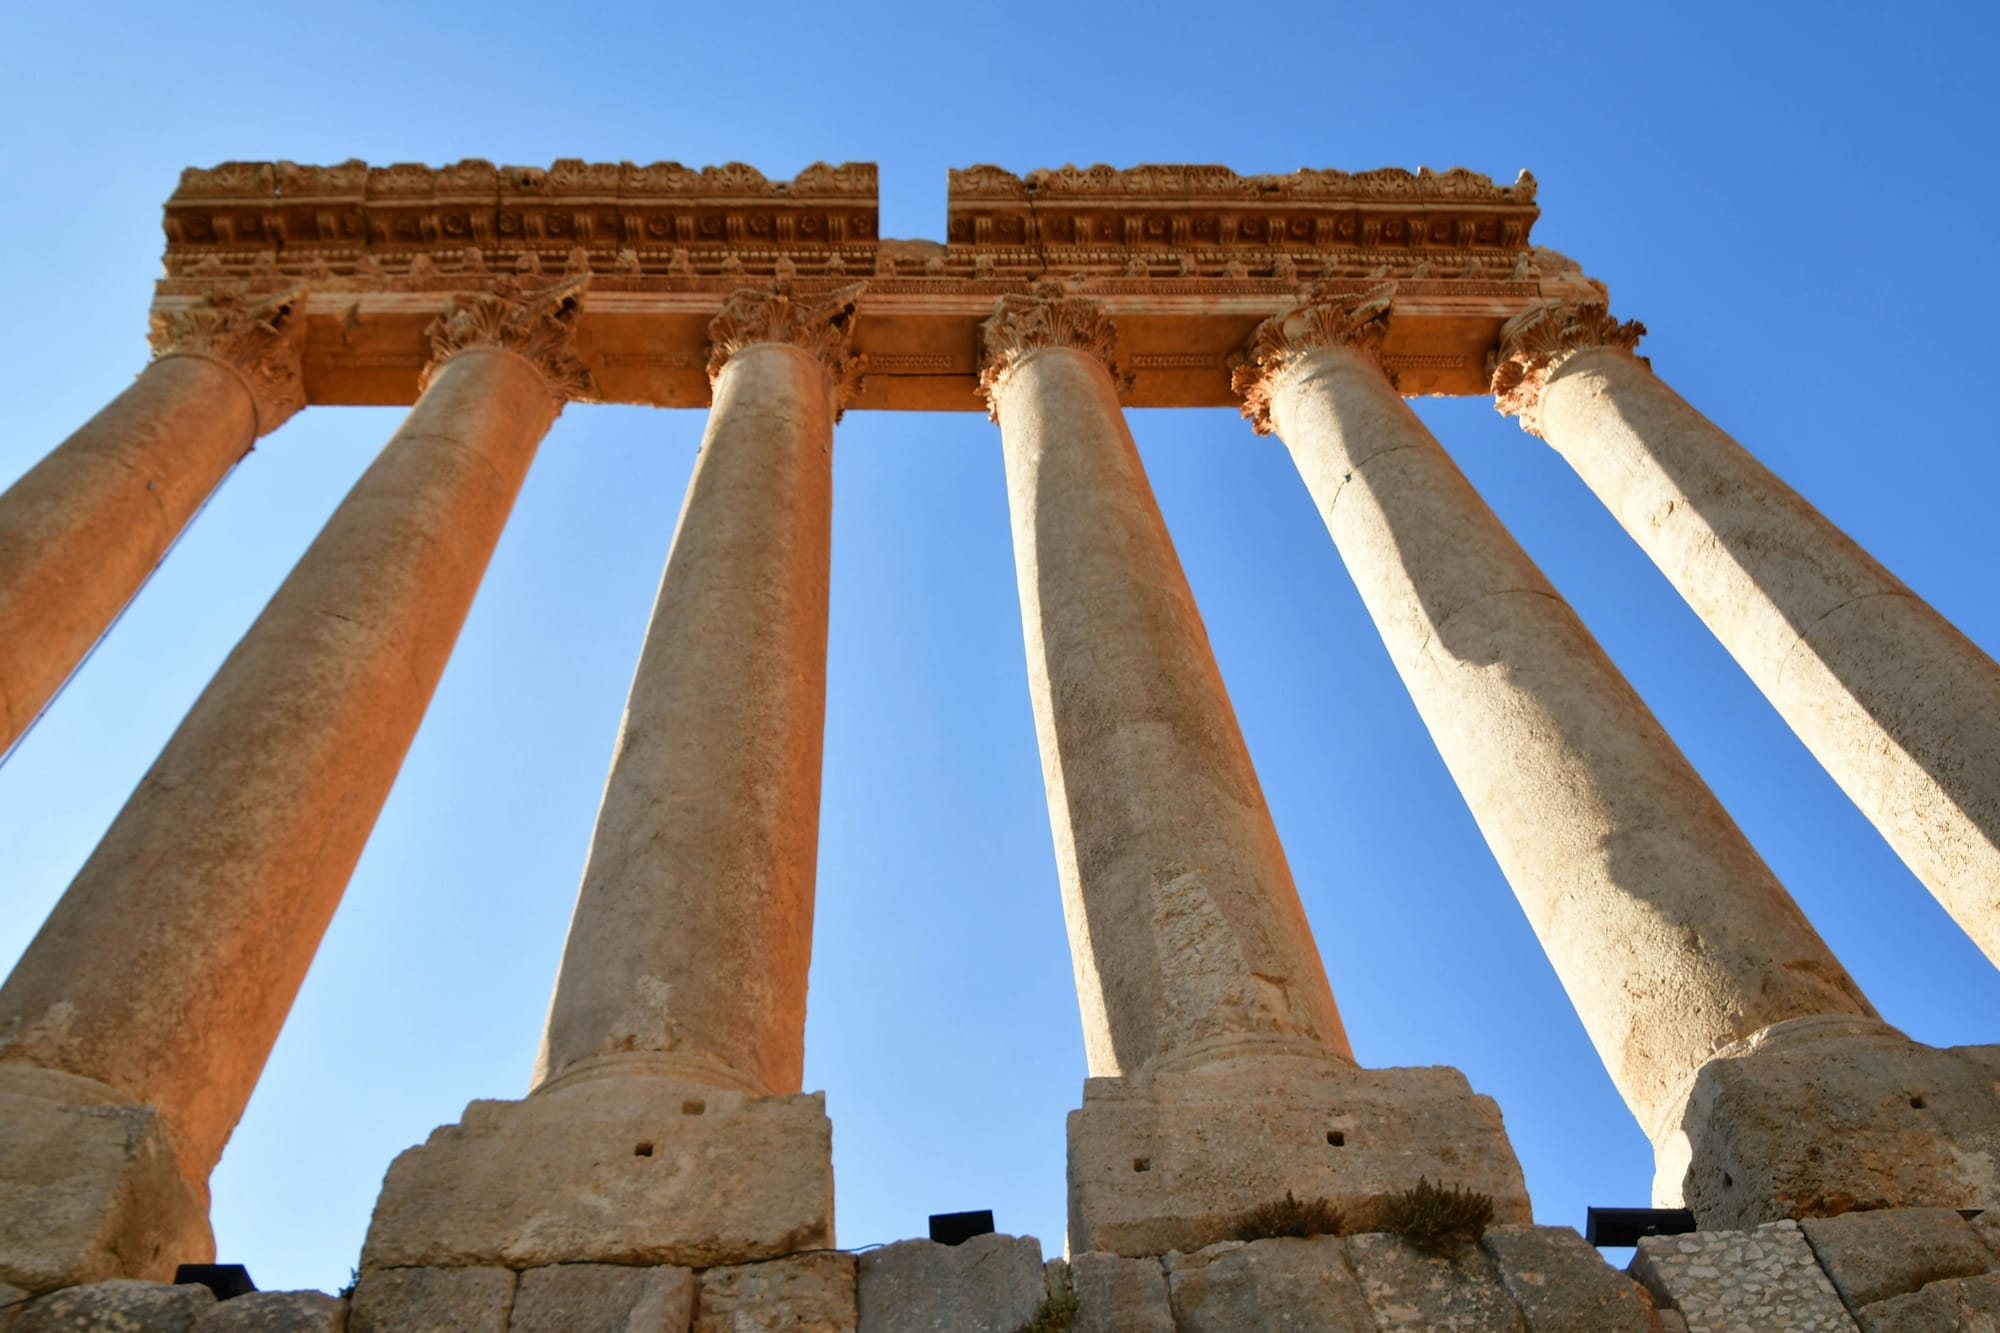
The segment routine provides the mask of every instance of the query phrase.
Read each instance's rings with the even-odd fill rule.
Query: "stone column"
[[[1506,329],[1493,383],[1499,406],[1563,455],[1726,647],[1800,738],[1951,916],[1992,960],[2000,964],[2000,666],[1776,476],[1664,384],[1632,350],[1644,327],[1611,319],[1602,304],[1544,307],[1517,319]]]
[[[1228,1236],[1243,1211],[1291,1193],[1354,1205],[1427,1174],[1471,1183],[1496,1195],[1503,1215],[1526,1217],[1526,1196],[1496,1110],[1453,1070],[1357,1070],[1265,801],[1187,585],[1119,407],[1116,330],[1096,302],[1053,295],[1003,299],[984,329],[984,388],[1002,436],[1034,710],[1092,1079],[1070,1125],[1070,1249],[1140,1253],[1191,1250]]]
[[[155,568],[194,514],[257,438],[274,430],[305,404],[296,347],[305,297],[298,290],[257,298],[220,290],[195,305],[154,311],[151,336],[155,358],[134,383],[0,496],[0,755],[22,735]]]
[[[430,698],[537,445],[563,403],[587,382],[568,345],[580,294],[575,285],[530,295],[509,286],[433,324],[434,361],[419,402],[221,668],[121,812],[0,991],[0,1270],[0,1279],[37,1289],[113,1276],[168,1277],[177,1263],[209,1258],[206,1179],[241,1113]]]
[[[852,374],[847,345],[862,288],[858,284],[812,299],[788,291],[738,291],[710,327],[713,406],[639,660],[569,932],[529,1098],[473,1104],[461,1125],[400,1156],[390,1171],[363,1256],[363,1269],[431,1265],[602,1263],[716,1266],[834,1245],[830,1131],[821,1094],[800,1095],[817,844],[827,631],[833,428]]]

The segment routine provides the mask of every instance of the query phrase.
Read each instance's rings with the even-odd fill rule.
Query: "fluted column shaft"
[[[1502,402],[1563,456],[1730,652],[1801,740],[1959,925],[1990,958],[2000,964],[2000,666],[1731,438],[1684,401],[1628,350],[1636,325],[1621,340],[1597,310],[1597,321],[1544,317],[1548,342],[1536,348],[1532,328],[1508,344],[1526,380]]]
[[[796,1093],[801,1087],[807,980],[813,917],[824,711],[831,511],[832,384],[820,358],[790,342],[759,342],[737,349],[720,369],[707,426],[637,668],[570,930],[535,1077],[538,1088],[592,1057],[610,1056],[750,1093]]]
[[[1270,427],[1286,442],[1402,680],[1622,1096],[1656,1144],[1671,1136],[1694,1075],[1717,1050],[1776,1022],[1809,1014],[1873,1015],[1867,1001],[1721,806],[1583,625],[1393,388],[1367,347],[1316,340],[1305,327],[1307,312],[1271,322],[1257,398]]]
[[[250,305],[228,298],[213,299],[155,323],[154,341],[160,355],[126,389],[0,496],[0,754],[21,736],[155,568],[190,519],[259,436],[274,429],[303,402],[289,331],[297,293]]]
[[[1031,690],[1091,1074],[1100,1077],[1200,1062],[1265,1042],[1352,1057],[1272,821],[1194,602],[1144,472],[1104,359],[1066,338],[1064,304],[1002,311],[988,326],[989,392],[1002,437]]]
[[[249,1096],[428,703],[537,446],[562,403],[543,367],[483,337],[437,365],[423,396],[222,666],[0,989],[0,1069],[16,1062],[90,1079],[163,1112],[184,1176],[201,1191]]]

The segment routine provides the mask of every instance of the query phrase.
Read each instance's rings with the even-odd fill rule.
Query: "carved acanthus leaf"
[[[1310,293],[1303,302],[1260,323],[1232,366],[1232,387],[1243,399],[1241,411],[1260,435],[1273,433],[1270,416],[1272,393],[1279,379],[1307,353],[1329,347],[1351,347],[1376,355],[1388,329],[1390,307],[1397,287],[1388,282],[1358,294]]]
[[[1035,296],[1005,295],[997,301],[993,315],[982,323],[979,389],[989,405],[989,415],[997,421],[1000,391],[1023,358],[1035,351],[1056,346],[1085,352],[1103,363],[1117,391],[1129,390],[1134,378],[1120,358],[1116,327],[1099,301],[1073,295],[1059,282],[1038,283]]]
[[[253,297],[238,288],[216,287],[195,304],[154,310],[150,319],[149,341],[156,358],[177,355],[201,356],[225,363],[239,374],[254,399],[258,436],[270,433],[306,404],[299,352],[306,293],[302,288]]]
[[[589,279],[586,275],[535,288],[509,277],[497,278],[487,291],[465,302],[456,298],[426,330],[433,356],[422,377],[420,392],[444,362],[459,351],[475,347],[497,347],[519,354],[538,370],[557,402],[592,400],[595,395],[589,372],[575,351],[574,332]]]
[[[744,288],[731,294],[709,326],[707,369],[711,384],[715,383],[729,359],[742,348],[757,343],[789,343],[810,352],[824,366],[837,418],[857,382],[858,360],[849,350],[860,299],[866,288],[866,283],[850,283],[827,294],[800,298],[789,281],[778,281],[768,289]]]
[[[1631,355],[1647,329],[1638,321],[1620,322],[1610,315],[1607,304],[1596,302],[1552,303],[1523,312],[1503,326],[1499,348],[1492,363],[1490,385],[1498,412],[1518,416],[1524,430],[1540,438],[1539,410],[1542,393],[1550,379],[1569,358],[1588,348],[1611,348]]]

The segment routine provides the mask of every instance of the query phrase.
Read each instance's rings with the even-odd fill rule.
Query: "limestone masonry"
[[[2000,1046],[1930,1049],[1885,1022],[1593,637],[1402,400],[1483,392],[1571,463],[1969,937],[2000,962],[2000,667],[1656,376],[1601,284],[1531,240],[1536,181],[1397,169],[1245,177],[1216,166],[952,171],[944,242],[880,239],[873,164],[817,165],[784,182],[745,167],[562,163],[544,168],[238,162],[186,173],[169,202],[149,367],[0,498],[0,748],[24,733],[234,462],[306,406],[406,404],[409,415],[204,691],[0,990],[0,1333],[45,1329],[1214,1330],[1995,1329],[2000,1307]],[[1004,455],[1030,687],[1090,1069],[1068,1127],[1068,1236],[1058,1259],[1029,1237],[837,1250],[829,1118],[802,1080],[824,722],[832,441],[846,409],[986,411]],[[640,655],[527,1097],[475,1103],[387,1167],[353,1292],[212,1296],[168,1281],[179,1263],[212,1260],[207,1187],[418,727],[540,440],[569,402],[707,408],[709,422]],[[1627,1276],[1566,1229],[1537,1227],[1498,1106],[1452,1069],[1358,1067],[1245,743],[1123,409],[1231,405],[1287,446],[1425,724],[1657,1161],[1655,1202],[1693,1209],[1702,1231],[1645,1239]],[[1432,1249],[1369,1222],[1424,1180],[1490,1200],[1490,1226]],[[1348,1234],[1260,1237],[1251,1219],[1290,1199],[1340,1211]]]

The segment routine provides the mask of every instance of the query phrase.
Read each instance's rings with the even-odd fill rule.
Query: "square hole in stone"
[[[1326,1141],[1330,1146],[1341,1147],[1345,1145],[1345,1136],[1343,1131],[1337,1130],[1329,1130],[1326,1134]]]
[[[684,1101],[681,1108],[683,1115],[702,1115],[705,1111],[705,1101],[701,1099],[690,1099]]]
[[[650,1142],[641,1142],[636,1145],[634,1151],[634,1155],[640,1157],[651,1157],[654,1152],[654,1145]]]
[[[1136,1172],[1146,1172],[1150,1170],[1150,1159],[1141,1157],[1133,1159],[1133,1170]]]

